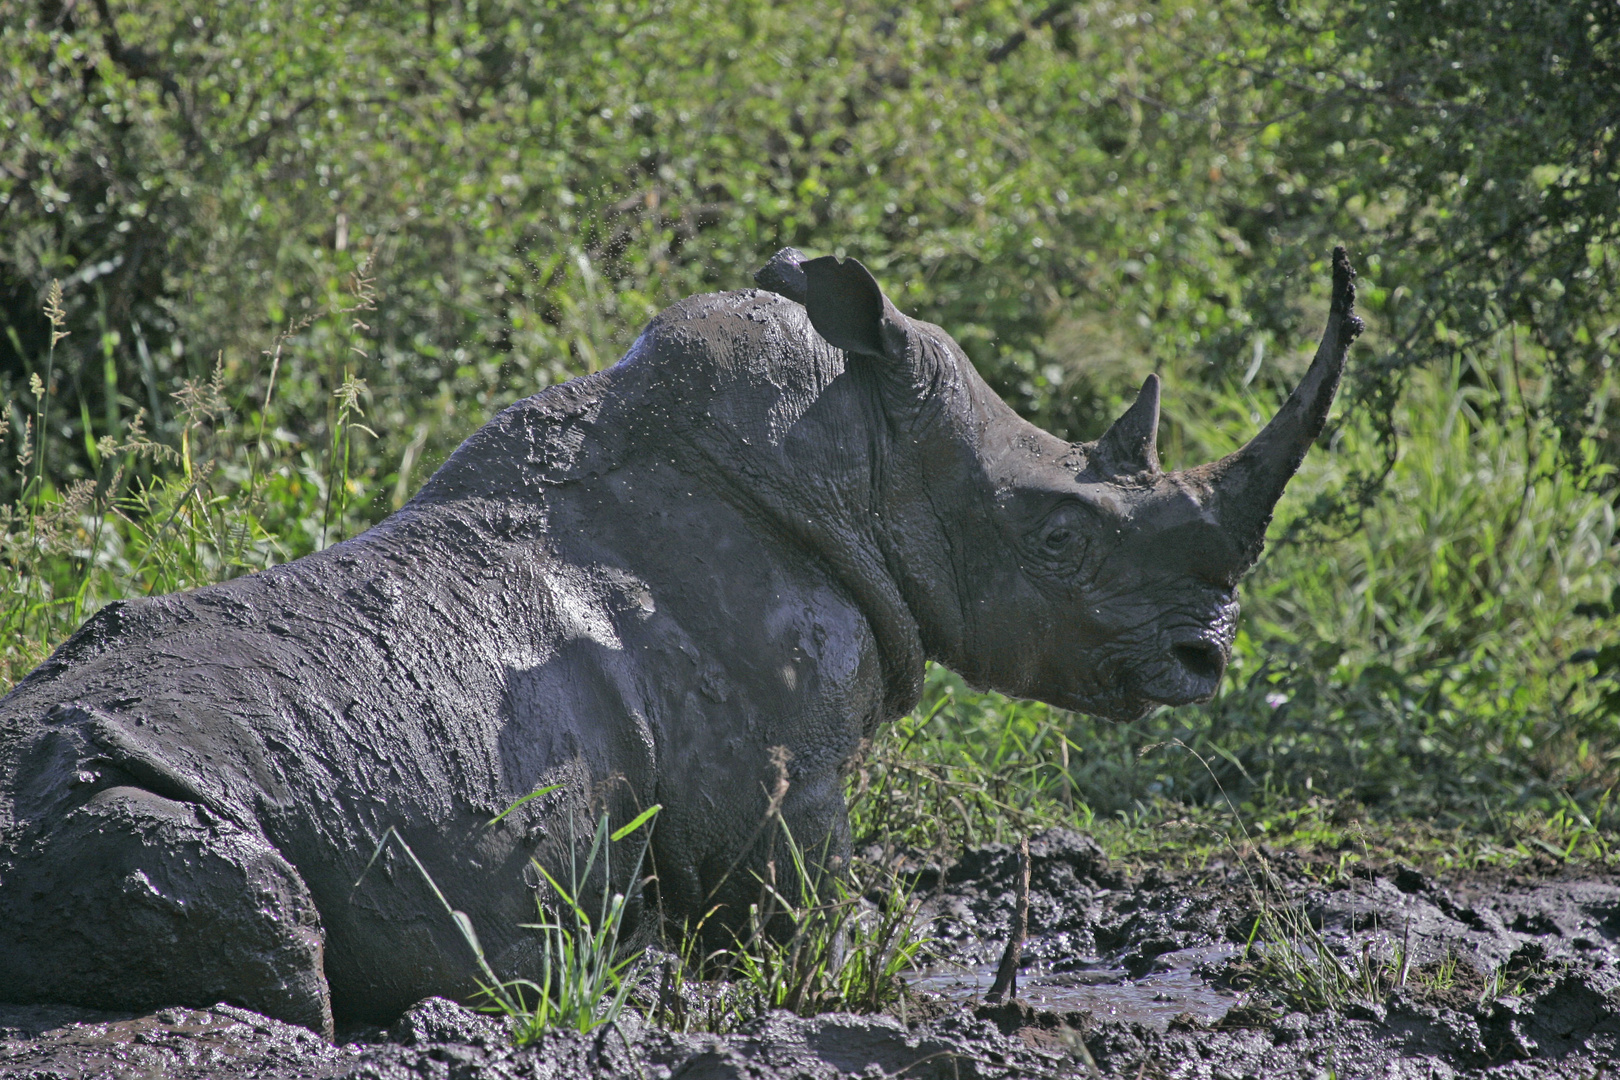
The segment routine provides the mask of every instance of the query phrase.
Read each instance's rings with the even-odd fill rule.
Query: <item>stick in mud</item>
[[[1016,999],[1017,987],[1016,982],[1017,970],[1028,929],[1030,866],[1029,841],[1027,835],[1020,842],[1016,911],[1006,948],[1001,959],[996,978],[986,997],[987,1004],[998,1004],[1005,993],[1010,1001]]]

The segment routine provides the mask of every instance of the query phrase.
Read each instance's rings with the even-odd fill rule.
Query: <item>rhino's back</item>
[[[353,833],[355,801],[361,792],[385,792],[391,799],[441,797],[446,790],[468,790],[468,771],[478,772],[478,750],[455,732],[461,716],[445,715],[445,701],[456,701],[458,714],[480,711],[477,668],[452,627],[456,613],[427,568],[403,564],[368,545],[355,545],[195,592],[111,605],[97,614],[0,702],[0,825],[49,812],[52,800],[82,798],[74,789],[124,780],[202,805],[247,827],[274,832],[277,817],[291,810],[323,831]]]

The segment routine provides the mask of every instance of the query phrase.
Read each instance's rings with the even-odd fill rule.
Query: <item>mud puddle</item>
[[[1172,951],[1155,958],[1153,970],[1134,980],[1125,969],[1100,958],[1079,958],[1070,962],[1039,961],[1020,969],[1017,986],[1017,1000],[1042,1013],[1084,1014],[1099,1022],[1135,1023],[1162,1033],[1183,1015],[1205,1025],[1216,1024],[1246,999],[1241,995],[1212,985],[1198,970],[1223,964],[1242,952],[1237,946],[1224,945]],[[907,980],[912,992],[948,1003],[977,1005],[994,984],[998,965],[982,964],[969,967],[941,966],[914,973]]]
[[[1284,1077],[1564,1077],[1585,1079],[1620,1074],[1620,887],[1613,875],[1437,880],[1399,866],[1325,884],[1282,860],[1274,903],[1287,904],[1341,962],[1401,973],[1400,983],[1326,1010],[1276,991],[1245,950],[1257,911],[1244,869],[1217,866],[1198,874],[1122,874],[1087,838],[1055,831],[1032,840],[1030,926],[1016,1001],[992,1006],[983,1002],[1010,923],[1017,858],[1009,847],[976,848],[943,873],[925,874],[919,887],[938,945],[939,962],[910,978],[906,1006],[893,1016],[797,1018],[777,1012],[727,1036],[670,1033],[635,1018],[591,1036],[555,1034],[533,1048],[513,1050],[500,1023],[439,999],[424,1001],[388,1030],[350,1030],[334,1046],[305,1031],[236,1008],[168,1009],[146,1015],[96,1013],[59,1007],[0,1005],[0,1077],[297,1078],[635,1077],[639,1080],[846,1077],[970,1078],[1088,1076],[1209,1080]]]

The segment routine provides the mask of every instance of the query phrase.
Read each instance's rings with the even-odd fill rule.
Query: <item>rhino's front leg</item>
[[[781,774],[773,765],[774,781],[757,787],[758,801],[738,800],[704,816],[667,805],[677,800],[665,795],[666,810],[673,809],[654,834],[653,867],[657,906],[668,930],[680,937],[698,930],[704,952],[730,950],[747,932],[751,905],[770,906],[769,889],[794,906],[831,893],[832,879],[847,873],[851,845],[849,823],[840,780],[835,772],[791,775],[779,806],[772,807],[771,792]],[[773,933],[791,934],[792,918],[782,913],[772,925]],[[809,880],[801,879],[798,866],[804,866]]]
[[[783,894],[797,900],[812,893],[827,894],[833,878],[847,874],[851,852],[851,834],[841,778],[835,773],[795,777],[782,807],[783,834],[775,848],[779,879],[791,885],[794,890]],[[796,875],[785,878],[781,876],[784,862],[790,874],[795,863],[787,843],[789,837],[798,850],[811,881],[799,883]]]
[[[841,780],[836,774],[800,776],[783,803],[777,841],[771,852],[767,873],[774,877],[777,892],[796,907],[808,908],[835,900],[838,895],[837,882],[850,872],[851,837]],[[796,930],[793,916],[782,912],[769,927],[774,935],[784,939]],[[845,941],[841,937],[833,942],[833,970],[842,965]]]
[[[264,840],[197,808],[133,786],[106,788],[39,833],[11,858],[0,886],[0,1000],[62,1002],[102,1008],[154,1008],[169,1005],[208,1006],[223,999],[331,1036],[333,1019],[323,965],[323,929],[315,906],[299,874]]]

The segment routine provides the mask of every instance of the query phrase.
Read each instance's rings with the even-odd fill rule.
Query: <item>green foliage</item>
[[[102,435],[89,449],[94,473],[57,488],[42,463],[52,445],[38,436],[47,413],[47,395],[37,391],[18,438],[22,482],[11,505],[0,505],[0,687],[8,688],[105,602],[194,588],[264,568],[321,548],[357,529],[357,509],[370,493],[366,482],[347,468],[358,422],[365,383],[351,378],[338,388],[334,433],[323,456],[277,429],[266,430],[264,409],[251,421],[234,412],[222,365],[207,378],[185,380],[165,404],[174,442],[160,441],[146,431],[146,411],[138,409],[116,436]],[[336,313],[351,318],[365,306],[365,281],[355,280],[355,296]],[[278,338],[269,351],[273,366],[286,343]],[[7,421],[0,417],[0,439],[7,434]]]
[[[1223,68],[1186,62],[1187,50],[1222,31],[1213,9],[1167,15],[1099,2],[1041,15],[1021,4],[845,5],[833,25],[816,5],[620,3],[611,7],[491,0],[447,11],[294,1],[269,18],[259,5],[232,0],[200,14],[174,3],[67,5],[0,0],[0,106],[9,169],[0,172],[0,303],[8,326],[5,371],[22,379],[41,339],[36,297],[53,276],[66,281],[74,376],[52,392],[59,467],[77,476],[87,432],[115,435],[138,403],[167,436],[166,395],[223,356],[227,381],[247,401],[264,402],[270,372],[260,344],[293,327],[272,419],[310,447],[330,440],[350,329],[337,314],[346,277],[369,258],[380,286],[367,379],[382,443],[361,456],[383,511],[412,475],[498,407],[547,383],[612,362],[652,311],[692,291],[739,286],[781,244],[861,254],[906,309],[949,326],[1002,392],[1058,429],[1084,435],[1104,421],[1090,395],[1059,392],[1074,377],[1073,352],[1185,361],[1220,334],[1244,337],[1247,242],[1234,232],[1221,202],[1268,182],[1280,149],[1245,129],[1253,95],[1222,102]]]
[[[1519,404],[1515,380],[1545,380],[1544,394],[1528,407],[1534,419],[1552,421],[1568,470],[1591,464],[1585,437],[1601,441],[1599,460],[1614,462],[1616,446],[1604,409],[1617,349],[1620,231],[1620,10],[1606,0],[1446,0],[1358,0],[1329,4],[1289,0],[1260,20],[1235,7],[1224,16],[1241,48],[1203,55],[1251,81],[1256,94],[1300,110],[1278,126],[1279,160],[1275,196],[1252,211],[1266,226],[1265,242],[1315,250],[1331,236],[1352,236],[1374,286],[1365,295],[1380,322],[1379,358],[1357,377],[1355,411],[1379,427],[1393,456],[1396,405],[1405,371],[1444,368],[1499,349],[1505,336],[1514,377],[1475,405],[1502,421]],[[1356,479],[1376,483],[1382,467],[1367,466]],[[1269,303],[1248,300],[1263,325]]]
[[[0,0],[0,317],[0,389],[17,398],[49,330],[36,312],[48,281],[66,281],[67,378],[47,388],[45,432],[61,485],[94,471],[87,447],[122,430],[139,404],[158,435],[177,435],[165,397],[222,359],[242,401],[268,401],[262,342],[291,329],[298,342],[280,374],[279,426],[310,447],[332,441],[353,328],[337,313],[347,276],[369,261],[381,285],[366,371],[376,431],[351,468],[371,480],[372,520],[402,499],[416,473],[502,404],[558,379],[610,363],[654,310],[695,290],[738,286],[780,244],[860,253],[905,309],[949,326],[1002,394],[1062,434],[1095,434],[1130,368],[1165,367],[1215,383],[1288,381],[1286,356],[1314,309],[1301,301],[1333,239],[1352,242],[1379,331],[1357,366],[1356,412],[1377,428],[1386,452],[1346,477],[1352,507],[1369,497],[1395,453],[1394,411],[1408,370],[1451,363],[1507,335],[1516,369],[1551,388],[1532,410],[1564,432],[1565,465],[1585,464],[1581,436],[1595,437],[1599,460],[1615,457],[1600,401],[1617,346],[1616,12],[1607,0],[1190,4],[1169,12],[1146,2],[843,5],[834,21],[818,6],[640,0],[606,6],[520,0],[471,0],[443,11],[293,0],[269,18],[259,5],[233,0],[199,14],[181,5]],[[1495,415],[1515,408],[1511,392],[1481,405]]]
[[[1382,500],[1364,514],[1357,529],[1310,546],[1284,545],[1265,559],[1245,588],[1245,610],[1230,674],[1218,699],[1206,708],[1165,713],[1139,726],[1147,743],[1181,738],[1215,759],[1221,783],[1261,803],[1269,792],[1300,798],[1313,792],[1405,813],[1449,812],[1486,819],[1498,806],[1539,802],[1550,810],[1563,790],[1589,803],[1620,779],[1620,716],[1599,708],[1589,681],[1566,664],[1587,629],[1574,615],[1581,601],[1607,596],[1616,583],[1614,510],[1611,501],[1557,468],[1555,444],[1521,424],[1504,425],[1489,409],[1512,365],[1476,362],[1415,375],[1395,421],[1405,437]],[[1333,455],[1316,458],[1295,482],[1296,490],[1327,487],[1383,453],[1371,421],[1341,426]],[[1187,764],[1156,779],[1185,798],[1210,800],[1214,793],[1195,768]],[[1284,532],[1302,511],[1292,494],[1278,510]],[[1550,388],[1519,385],[1532,401]]]

